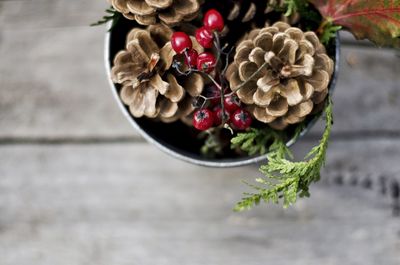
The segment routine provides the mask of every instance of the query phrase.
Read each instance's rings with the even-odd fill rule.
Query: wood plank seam
[[[400,179],[395,176],[379,175],[381,176],[374,176],[363,174],[356,172],[351,173],[345,172],[336,172],[333,174],[327,174],[322,177],[324,183],[331,183],[337,186],[350,186],[356,188],[361,188],[369,192],[374,192],[379,195],[383,199],[389,199],[389,203],[392,211],[392,216],[400,218]]]
[[[91,144],[102,144],[125,143],[143,143],[146,141],[141,137],[136,135],[132,136],[123,135],[119,136],[74,136],[52,137],[41,136],[37,137],[16,137],[12,136],[0,136],[0,145],[25,145],[23,144],[32,145],[32,144],[39,145],[47,145],[80,144],[84,145]],[[332,141],[374,140],[385,139],[400,139],[400,132],[396,131],[385,130],[381,131],[362,131],[342,132],[332,133]],[[313,132],[306,135],[298,141],[304,141],[308,142],[312,141],[316,141],[320,139],[320,134]],[[131,133],[135,133],[133,129]]]

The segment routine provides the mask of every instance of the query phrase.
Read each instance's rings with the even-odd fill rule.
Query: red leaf
[[[326,21],[329,21],[336,25],[342,26],[348,29],[355,35],[357,39],[368,39],[380,46],[385,45],[400,47],[400,0],[308,0],[314,4]]]

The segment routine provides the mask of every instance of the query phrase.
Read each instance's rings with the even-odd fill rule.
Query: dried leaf
[[[324,18],[327,24],[332,23],[336,25],[345,27],[353,33],[357,39],[363,39],[367,38],[379,46],[388,45],[396,47],[400,47],[400,0],[375,0],[308,0],[314,4]]]

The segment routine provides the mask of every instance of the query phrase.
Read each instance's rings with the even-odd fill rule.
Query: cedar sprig
[[[249,155],[253,155],[257,154],[262,155],[266,154],[268,150],[267,148],[268,144],[272,142],[279,137],[278,133],[270,128],[262,129],[251,128],[249,132],[239,133],[235,137],[231,139],[231,149],[235,149],[239,148],[241,150],[245,152]]]
[[[199,138],[205,138],[204,145],[202,146],[200,150],[203,155],[210,158],[213,158],[217,155],[221,155],[223,151],[223,147],[220,139],[218,136],[220,132],[221,128],[214,128],[207,131],[200,133]]]
[[[285,209],[296,202],[298,197],[310,197],[309,187],[313,182],[317,182],[320,178],[320,172],[325,162],[326,153],[333,123],[333,108],[331,99],[329,99],[325,111],[325,119],[326,123],[325,130],[319,144],[310,151],[304,159],[304,161],[296,162],[287,159],[291,156],[283,137],[276,137],[270,148],[268,156],[269,163],[260,167],[260,172],[264,174],[266,178],[259,178],[255,180],[260,186],[247,184],[257,192],[253,193],[244,193],[245,197],[241,201],[237,203],[234,209],[236,211],[242,211],[253,207],[263,201],[267,203],[271,202],[278,203],[280,199],[283,199],[283,205]]]
[[[344,27],[335,25],[331,22],[328,22],[320,26],[323,27],[316,31],[321,35],[319,36],[321,41],[324,45],[329,45],[330,41],[336,38],[337,32],[343,28]]]
[[[285,14],[283,15],[288,16],[290,16],[298,10],[298,6],[300,5],[300,1],[298,0],[285,0],[284,2],[286,10]],[[304,2],[303,0],[302,2]]]
[[[90,26],[97,26],[108,23],[109,21],[113,21],[109,30],[110,31],[115,27],[122,16],[123,15],[112,7],[109,8],[105,10],[106,14],[106,15],[102,17],[102,19],[97,22],[91,24]]]

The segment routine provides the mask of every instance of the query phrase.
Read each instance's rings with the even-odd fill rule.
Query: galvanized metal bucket
[[[178,135],[183,128],[173,125],[160,124],[153,122],[146,121],[145,119],[136,119],[130,113],[128,108],[121,101],[119,95],[119,89],[111,80],[111,68],[113,63],[113,59],[115,55],[119,50],[123,49],[125,44],[126,32],[120,30],[118,26],[106,34],[105,43],[105,65],[111,90],[114,97],[121,111],[131,125],[150,143],[156,146],[167,154],[184,161],[198,165],[210,167],[224,168],[244,166],[260,162],[267,159],[266,155],[233,158],[217,159],[211,159],[201,156],[198,151],[199,149],[189,136],[185,138],[185,135]],[[340,40],[338,34],[336,39],[334,55],[335,61],[335,70],[331,81],[329,85],[329,90],[331,94],[336,86],[340,56]],[[287,142],[287,146],[291,146],[300,138],[306,134],[314,125],[319,118],[313,118],[308,124],[299,137],[291,139]]]

